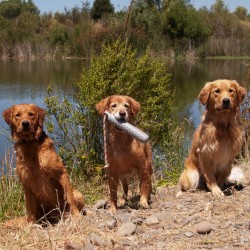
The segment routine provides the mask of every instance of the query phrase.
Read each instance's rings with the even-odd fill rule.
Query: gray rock
[[[152,215],[148,217],[147,218],[145,221],[145,222],[148,226],[158,224],[159,222],[159,220],[156,216]]]
[[[112,221],[108,221],[107,224],[108,229],[110,230],[114,229],[117,225],[117,221],[115,220],[110,220]]]
[[[93,245],[98,246],[103,246],[104,244],[104,242],[101,238],[101,237],[94,233],[93,232],[90,236],[90,241]]]
[[[120,213],[120,214],[116,214],[116,219],[121,220],[119,221],[126,223],[124,222],[128,222],[131,221],[132,215],[129,213]],[[121,211],[117,212],[119,213]]]
[[[122,236],[126,236],[134,234],[136,230],[136,225],[133,223],[129,222],[124,224],[118,229],[118,233]]]
[[[94,204],[93,208],[96,209],[104,208],[103,209],[107,206],[107,201],[105,200],[99,200]]]
[[[185,236],[189,238],[189,237],[193,237],[195,235],[191,232],[185,232],[185,234],[184,232]]]
[[[204,221],[205,222],[201,222],[197,225],[196,229],[197,233],[202,234],[209,234],[211,232],[212,228],[212,224],[208,222]]]

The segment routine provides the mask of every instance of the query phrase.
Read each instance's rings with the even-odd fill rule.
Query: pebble
[[[156,216],[152,215],[148,217],[147,218],[145,221],[145,222],[148,226],[158,224],[159,222],[158,218]]]
[[[93,208],[95,209],[99,209],[103,208],[104,209],[107,205],[107,201],[105,200],[99,200],[94,204]]]
[[[90,236],[90,241],[93,245],[98,246],[103,246],[104,242],[101,238],[101,237],[94,233],[93,232]]]
[[[108,229],[110,230],[114,229],[117,225],[117,221],[115,220],[110,220],[112,221],[108,221],[107,224]]]
[[[189,238],[189,237],[193,237],[195,235],[191,232],[185,232],[185,236]]]
[[[211,232],[212,228],[212,224],[208,222],[204,221],[205,222],[201,222],[197,225],[196,229],[197,233],[202,234],[209,234]]]
[[[120,221],[125,223],[126,222],[130,222],[132,217],[133,216],[129,213],[118,213],[120,214],[116,214],[116,219]],[[120,212],[119,210],[118,212]]]
[[[133,223],[129,222],[124,224],[118,229],[118,233],[122,236],[126,236],[134,234],[136,230],[136,225]]]
[[[82,246],[78,244],[70,242],[65,242],[65,250],[81,250],[82,248]]]

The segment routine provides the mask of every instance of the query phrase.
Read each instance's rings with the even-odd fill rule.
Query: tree
[[[0,15],[8,19],[13,19],[19,16],[21,13],[28,12],[32,14],[39,14],[39,10],[33,2],[32,0],[25,1],[19,0],[8,0],[10,1],[5,0],[0,2]]]
[[[225,4],[224,0],[216,0],[216,1],[212,6],[211,8],[213,12],[218,13],[226,12],[227,14],[228,10],[228,9],[226,5]]]
[[[91,17],[95,20],[100,19],[103,15],[108,14],[113,14],[114,12],[114,7],[111,3],[110,0],[95,0],[93,4],[93,6],[91,10]]]
[[[234,13],[239,19],[244,20],[246,19],[247,15],[247,9],[241,6],[239,6],[235,9]]]
[[[167,5],[165,4],[163,12],[164,21],[163,22],[163,31],[166,36],[170,37],[174,44],[182,40],[185,42],[186,40],[190,40],[197,45],[205,40],[209,36],[210,32],[205,21],[200,13],[196,11],[194,7],[188,3],[190,2],[186,0],[169,0]]]

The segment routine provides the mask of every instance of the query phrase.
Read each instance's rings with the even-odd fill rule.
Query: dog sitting
[[[243,175],[241,170],[232,170],[232,179],[230,176],[232,168],[232,164],[235,158],[240,151],[244,141],[244,131],[239,121],[240,104],[241,104],[246,94],[246,90],[235,81],[229,80],[217,80],[205,84],[199,95],[199,99],[202,104],[206,106],[206,110],[201,123],[194,135],[189,155],[185,162],[185,168],[179,179],[180,188],[181,190],[177,193],[177,197],[183,193],[181,191],[196,190],[201,180],[204,179],[207,187],[215,197],[222,197],[225,195],[222,191],[224,183],[228,179],[237,182],[242,182]]]
[[[145,208],[148,208],[148,205],[151,191],[152,159],[152,155],[150,145],[149,143],[142,143],[137,140],[125,132],[116,127],[112,123],[107,123],[107,143],[106,141],[107,160],[109,165],[107,169],[108,182],[110,191],[111,199],[110,209],[114,211],[117,209],[117,191],[119,179],[121,182],[124,193],[124,197],[126,200],[128,193],[128,175],[136,173],[139,175],[140,183],[140,190],[141,194],[140,201],[140,205]],[[102,116],[106,110],[113,114],[116,119],[128,122],[132,124],[136,115],[140,109],[140,104],[132,98],[128,96],[114,95],[101,100],[95,107]]]
[[[73,215],[79,215],[84,205],[83,196],[79,191],[73,190],[66,170],[61,159],[55,151],[52,139],[47,136],[43,129],[43,123],[45,116],[45,111],[41,108],[32,104],[20,104],[11,107],[3,112],[3,118],[10,127],[12,136],[15,143],[14,146],[16,154],[16,168],[19,179],[23,187],[25,198],[25,203],[27,212],[27,216],[19,218],[20,222],[23,221],[35,223],[38,222],[44,222],[55,223],[70,212]],[[18,223],[18,219],[14,219]]]

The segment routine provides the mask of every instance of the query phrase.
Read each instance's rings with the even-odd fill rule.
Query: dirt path
[[[87,215],[79,218],[71,218],[54,226],[50,226],[46,228],[36,225],[28,226],[22,229],[0,227],[0,249],[89,249],[184,249],[250,249],[250,181],[250,170],[247,168],[248,164],[242,164],[242,168],[247,172],[247,178],[245,187],[239,191],[232,189],[231,194],[223,199],[214,199],[211,194],[203,190],[192,193],[184,193],[180,198],[176,198],[177,187],[162,187],[157,189],[156,193],[152,198],[151,208],[147,210],[126,208],[120,209],[114,215],[104,208],[86,207]],[[209,233],[201,234],[197,233],[197,228],[207,223],[207,228],[203,229]]]

